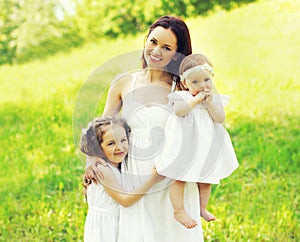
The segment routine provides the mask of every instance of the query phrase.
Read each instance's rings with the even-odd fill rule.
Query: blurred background
[[[96,98],[97,108],[87,114],[82,114],[87,120],[102,112],[107,90],[112,77],[120,71],[116,67],[108,76],[102,75],[104,70],[110,69],[111,63],[123,63],[129,53],[135,53],[143,48],[145,35],[152,22],[162,15],[177,15],[185,20],[190,30],[193,48],[193,53],[204,52],[213,62],[216,74],[215,81],[219,91],[230,96],[230,103],[225,107],[227,116],[225,125],[231,136],[240,164],[234,174],[213,188],[209,209],[217,218],[216,222],[208,223],[203,220],[205,241],[300,241],[300,220],[299,203],[300,195],[299,112],[300,96],[300,2],[296,0],[260,0],[256,1],[208,0],[162,0],[150,2],[136,0],[102,1],[92,0],[0,0],[0,189],[0,241],[83,241],[83,229],[87,208],[82,191],[81,181],[85,165],[76,148],[77,137],[74,133],[76,109],[80,95],[90,80],[91,84],[86,101],[87,110],[91,98]]]

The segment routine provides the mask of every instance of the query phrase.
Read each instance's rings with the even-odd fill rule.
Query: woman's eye
[[[172,50],[168,47],[164,47],[165,50],[170,51]]]
[[[207,82],[210,81],[210,80],[211,79],[207,78],[203,81]]]
[[[195,80],[191,82],[193,83],[191,84],[197,84],[199,82]]]
[[[156,44],[156,41],[153,39],[152,39],[149,41],[153,44]]]
[[[127,142],[127,139],[125,138],[120,141],[122,142]]]
[[[106,145],[110,146],[114,144],[114,142],[110,142]]]

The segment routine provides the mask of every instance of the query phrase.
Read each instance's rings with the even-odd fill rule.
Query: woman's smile
[[[158,62],[162,60],[162,59],[152,54],[148,55],[150,56],[150,60],[153,62]]]
[[[152,31],[148,37],[145,45],[144,54],[146,61],[149,66],[149,67],[161,69],[168,65],[169,64],[176,53],[177,47],[177,40],[175,35],[172,31],[171,29],[167,29],[160,26],[158,27],[157,27]]]

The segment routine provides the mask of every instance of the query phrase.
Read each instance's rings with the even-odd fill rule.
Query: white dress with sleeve
[[[202,242],[203,238],[202,227],[200,217],[200,206],[198,189],[195,183],[187,183],[185,187],[185,207],[188,213],[196,219],[198,224],[195,228],[191,229],[186,228],[174,219],[172,205],[170,201],[168,188],[170,180],[166,179],[157,184],[138,202],[127,208],[120,206],[120,226],[118,242]],[[135,75],[133,75],[133,82],[132,93],[128,97],[123,99],[123,109],[122,114],[131,128],[130,147],[127,165],[123,162],[122,171],[122,184],[127,190],[131,190],[143,182],[151,172],[154,165],[154,159],[161,151],[164,141],[164,134],[165,124],[170,114],[170,110],[167,105],[146,105],[139,102],[135,97]]]
[[[95,184],[93,183],[88,186],[87,190],[87,194],[88,212],[86,218],[84,230],[84,242],[117,242],[118,233],[119,227],[119,211],[120,205],[114,200],[111,197],[105,190],[101,184]],[[121,174],[118,169],[114,167],[109,165],[109,166],[114,173],[121,185]]]
[[[204,103],[200,103],[194,107],[192,111],[182,117],[178,117],[175,115],[171,115],[168,120],[166,126],[166,140],[164,149],[158,157],[156,157],[155,162],[158,173],[174,179],[189,182],[197,182],[214,184],[218,184],[220,180],[228,176],[239,166],[233,146],[230,137],[223,124],[214,122],[211,117]],[[177,91],[169,95],[169,99],[171,103],[177,99],[186,100],[192,97],[188,91]],[[228,102],[228,96],[223,95],[213,94],[213,102],[220,104]]]

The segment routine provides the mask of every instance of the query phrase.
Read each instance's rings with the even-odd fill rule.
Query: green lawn
[[[253,3],[228,12],[218,11],[204,18],[187,19],[187,23],[190,28],[194,53],[204,51],[214,63],[216,74],[216,82],[219,92],[230,95],[231,99],[226,109],[227,117],[226,126],[232,138],[240,164],[239,169],[217,186],[213,186],[209,209],[217,218],[216,222],[209,223],[203,222],[206,241],[300,241],[300,235],[300,188],[300,156],[299,152],[300,142],[299,126],[300,114],[300,54],[300,2],[295,0],[278,0]],[[98,66],[109,61],[117,55],[143,48],[144,33],[138,36],[87,45],[68,54],[62,54],[40,61],[36,61],[22,65],[0,67],[0,136],[1,140],[0,165],[0,241],[82,241],[84,221],[87,210],[81,191],[80,179],[83,173],[84,165],[77,153],[73,137],[73,114],[78,104],[77,97],[87,78]],[[103,95],[108,83],[105,78],[96,83],[97,89],[88,90],[94,95],[101,97],[100,104],[86,115],[86,119],[102,110],[104,101]]]

